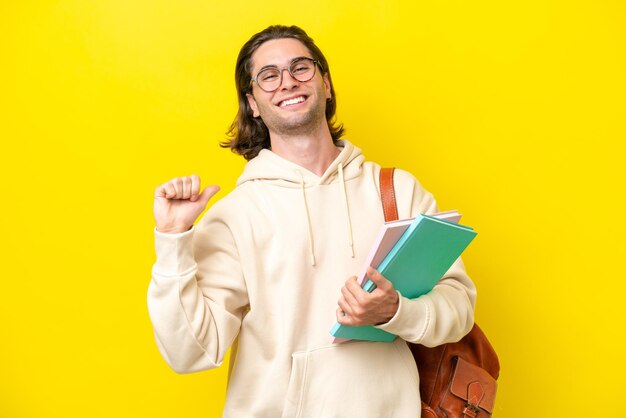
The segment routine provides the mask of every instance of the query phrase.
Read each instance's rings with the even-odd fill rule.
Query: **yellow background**
[[[346,137],[362,148],[369,159],[410,170],[437,198],[441,209],[459,209],[480,234],[464,257],[479,290],[477,320],[498,350],[502,367],[495,413],[496,418],[620,416],[624,372],[623,350],[625,313],[624,143],[626,131],[626,7],[624,1],[382,1],[338,2],[260,1],[67,0],[61,1],[3,1],[0,7],[0,90],[2,269],[0,284],[0,418],[71,417],[217,417],[223,404],[227,368],[182,377],[170,371],[156,350],[145,302],[153,255],[151,204],[154,186],[174,176],[195,173],[229,192],[245,161],[218,146],[235,114],[234,62],[240,46],[254,33],[273,23],[297,24],[306,29],[329,58]]]

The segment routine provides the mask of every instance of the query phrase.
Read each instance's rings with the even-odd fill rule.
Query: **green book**
[[[411,299],[416,298],[430,291],[438,282],[467,247],[477,234],[472,228],[426,215],[418,215],[377,267],[378,271],[385,277],[393,283],[395,289],[399,291],[403,296]],[[370,326],[351,327],[337,323],[331,329],[330,333],[337,339],[350,339],[391,342],[397,337],[383,330]],[[368,279],[363,286],[364,290],[371,292],[375,289],[375,284]]]

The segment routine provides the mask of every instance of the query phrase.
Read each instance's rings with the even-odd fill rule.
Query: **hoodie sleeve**
[[[445,274],[432,291],[415,299],[409,299],[400,295],[400,300],[398,310],[393,318],[388,322],[377,327],[397,335],[407,341],[432,347],[449,342],[454,342],[459,340],[470,331],[474,321],[474,309],[476,297],[476,290],[474,284],[465,271],[463,262],[460,257]],[[431,214],[438,211],[436,203],[432,195],[424,189],[412,175],[402,170],[396,170],[394,178],[399,217],[404,218],[414,217],[418,214]]]
[[[155,231],[156,262],[152,271],[152,278],[148,292],[148,308],[159,350],[170,367],[178,373],[187,373],[218,367],[223,361],[225,355],[238,333],[248,300],[246,289],[236,247],[229,229],[223,222],[211,218],[207,215],[198,225],[185,233],[175,234],[165,234]]]

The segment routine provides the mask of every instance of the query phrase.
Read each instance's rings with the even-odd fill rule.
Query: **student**
[[[224,417],[305,417],[414,418],[420,415],[419,376],[406,341],[432,346],[461,339],[472,328],[475,288],[459,259],[430,293],[413,300],[402,297],[385,278],[371,268],[368,276],[378,286],[372,294],[362,291],[355,278],[384,219],[378,181],[380,165],[366,161],[360,150],[342,137],[343,127],[335,122],[336,102],[328,62],[310,37],[299,27],[272,26],[254,35],[241,49],[235,67],[240,109],[230,131],[231,141],[226,145],[249,160],[233,191],[213,205],[195,227],[193,223],[219,188],[213,185],[202,189],[198,175],[175,178],[157,187],[154,201],[156,258],[147,301],[159,349],[168,364],[180,374],[220,367],[228,348],[233,347]],[[435,200],[410,173],[396,169],[395,184],[399,217],[405,218],[437,212]],[[393,343],[355,341],[333,345],[328,331],[335,321],[349,325],[374,325],[399,336]],[[389,88],[388,77],[367,58],[352,64],[351,71],[371,73],[372,82],[362,88]],[[392,138],[380,138],[393,146]]]

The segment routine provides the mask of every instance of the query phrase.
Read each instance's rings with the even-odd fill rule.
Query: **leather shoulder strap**
[[[383,207],[384,215],[386,222],[398,220],[397,204],[396,201],[395,193],[393,176],[395,168],[391,167],[392,168],[382,168],[380,172],[380,181],[381,199]]]

